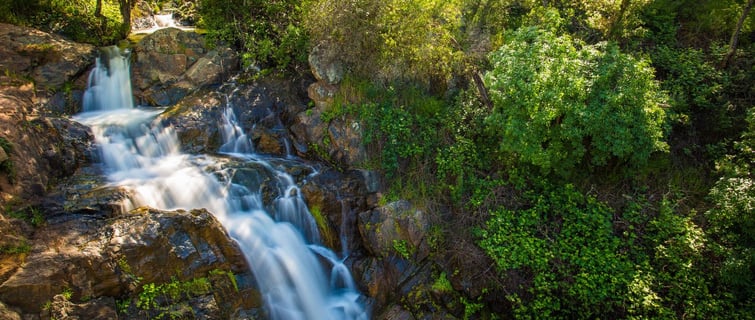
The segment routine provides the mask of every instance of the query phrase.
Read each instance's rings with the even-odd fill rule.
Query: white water
[[[126,207],[149,206],[164,209],[177,209],[206,208],[212,212],[240,245],[254,274],[270,319],[369,319],[369,314],[361,303],[362,299],[347,268],[332,251],[319,245],[319,233],[315,222],[307,208],[292,177],[269,162],[254,154],[251,143],[235,121],[235,115],[229,105],[219,125],[223,131],[225,143],[222,151],[243,163],[253,164],[261,170],[260,174],[274,178],[279,190],[273,204],[264,205],[259,191],[259,186],[244,186],[231,182],[236,169],[223,166],[223,159],[207,156],[193,156],[181,153],[176,135],[172,127],[164,127],[152,121],[161,110],[133,108],[132,102],[119,99],[125,90],[131,95],[130,86],[91,86],[87,91],[89,104],[84,113],[77,115],[76,120],[92,127],[110,183],[130,189],[132,196]],[[115,77],[127,77],[128,64],[120,64],[121,55],[109,48],[110,63],[97,63],[97,69],[110,66],[109,70],[93,71]]]
[[[149,34],[161,29],[166,28],[177,28],[186,31],[191,31],[195,30],[195,27],[189,26],[183,26],[178,23],[173,17],[173,13],[169,13],[165,14],[157,14],[152,16],[153,23],[151,27],[146,29],[134,29],[133,32],[139,34]]]

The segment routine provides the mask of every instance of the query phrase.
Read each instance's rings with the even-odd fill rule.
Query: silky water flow
[[[84,111],[74,119],[91,127],[97,143],[102,163],[110,183],[127,188],[132,195],[125,207],[149,206],[166,210],[204,208],[212,212],[239,244],[253,272],[270,319],[369,319],[369,314],[363,303],[364,298],[357,290],[349,270],[335,253],[320,244],[320,237],[317,226],[306,205],[293,178],[280,167],[293,160],[268,158],[255,154],[252,143],[238,124],[232,106],[227,105],[219,124],[224,141],[219,156],[182,154],[175,130],[154,120],[163,109],[134,107],[129,74],[129,54],[114,47],[103,48],[89,79],[89,85],[84,97]],[[264,204],[260,185],[244,185],[233,182],[234,167],[224,165],[229,159],[254,167],[260,174],[274,179],[278,196],[269,204]]]

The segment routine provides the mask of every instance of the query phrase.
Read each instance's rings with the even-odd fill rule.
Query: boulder
[[[8,154],[9,169],[0,171],[0,203],[14,197],[29,199],[42,196],[61,179],[74,173],[82,165],[92,160],[93,150],[93,136],[88,128],[69,119],[45,116],[37,108],[34,90],[31,86],[22,86],[18,87],[0,87],[0,136],[7,141],[10,147]]]
[[[230,83],[217,90],[199,90],[187,96],[160,116],[161,120],[175,128],[184,151],[191,153],[216,153],[223,144],[221,128],[226,107],[232,108],[238,125],[252,142],[256,152],[279,155],[286,155],[291,150],[290,143],[293,139],[289,135],[287,122],[305,107],[298,97],[291,93],[290,84],[268,80],[264,80],[241,84]]]
[[[363,133],[361,124],[354,115],[342,115],[327,122],[323,120],[323,114],[331,108],[339,87],[320,81],[312,84],[308,87],[309,98],[313,101],[314,107],[298,113],[290,129],[294,135],[297,151],[321,158],[345,169],[358,168],[367,158],[366,149],[363,142]]]
[[[223,143],[220,128],[220,123],[226,101],[222,94],[216,91],[205,90],[203,89],[195,92],[186,97],[159,116],[164,125],[169,125],[174,128],[184,152],[195,154],[217,152]]]
[[[339,49],[327,42],[322,42],[313,48],[308,56],[308,60],[313,74],[318,81],[323,81],[330,85],[338,84],[343,79],[344,73],[344,64],[337,59],[337,54]]]
[[[70,302],[63,293],[54,296],[49,307],[50,319],[57,319],[116,319],[118,318],[115,298],[111,297],[102,297],[77,303]]]
[[[422,211],[414,207],[407,200],[400,200],[372,210],[359,213],[359,231],[366,249],[374,256],[385,258],[398,254],[415,261],[421,261],[429,255],[429,246],[427,242],[430,225],[427,215]]]
[[[328,126],[328,132],[330,144],[330,148],[329,155],[331,159],[345,167],[349,168],[356,167],[364,163],[367,159],[367,154],[363,142],[363,135],[361,123],[352,116],[333,119]]]
[[[57,89],[67,82],[71,82],[86,72],[93,63],[96,52],[94,45],[77,43],[69,41],[60,36],[47,33],[34,29],[2,23],[0,23],[0,45],[0,70],[21,77],[25,75],[33,78],[36,85],[42,89]]]
[[[132,80],[138,103],[156,106],[169,106],[175,104],[184,97],[200,88],[221,83],[234,72],[238,70],[239,64],[238,56],[231,48],[219,46],[211,50],[206,43],[204,36],[196,33],[175,28],[167,28],[158,30],[142,39],[134,48],[134,56],[132,67]]]
[[[181,281],[205,277],[213,270],[224,270],[239,274],[249,273],[244,257],[235,243],[228,235],[218,221],[207,210],[175,211],[164,211],[146,208],[141,208],[108,220],[98,216],[76,214],[72,216],[49,219],[49,224],[36,232],[40,237],[33,239],[32,250],[25,259],[25,263],[0,286],[0,300],[31,314],[39,313],[44,304],[66,290],[70,290],[71,301],[84,302],[93,298],[134,295],[141,290],[138,286],[150,283],[162,284],[175,280]],[[241,307],[243,298],[236,296],[239,301],[228,304]]]

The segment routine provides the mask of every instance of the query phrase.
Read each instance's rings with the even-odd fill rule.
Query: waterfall
[[[111,79],[128,79],[128,64],[119,50],[112,48],[105,50],[115,56],[103,63],[99,58],[85,96],[85,112],[75,116],[76,120],[92,128],[110,183],[127,188],[132,196],[126,207],[149,206],[167,210],[176,209],[206,208],[214,214],[240,246],[255,276],[268,316],[272,319],[369,319],[369,314],[361,303],[362,299],[347,268],[332,251],[320,245],[320,238],[317,226],[307,207],[293,178],[284,170],[264,158],[253,153],[252,145],[238,124],[232,108],[228,105],[220,123],[225,141],[221,152],[237,161],[256,165],[262,175],[274,178],[278,196],[271,204],[264,204],[258,186],[243,185],[233,182],[234,169],[223,165],[229,159],[205,155],[188,155],[181,152],[175,131],[154,120],[161,109],[134,108],[133,103],[120,101],[123,94],[132,95],[130,85],[106,83]],[[291,160],[279,159],[278,164]]]
[[[157,28],[176,27],[177,25],[173,17],[173,13],[167,13],[169,14],[164,14],[154,15],[154,23],[153,28]]]
[[[96,58],[95,67],[90,74],[88,80],[88,88],[85,92],[83,99],[83,111],[126,109],[133,107],[133,97],[132,93],[129,66],[130,50],[122,50],[115,46],[101,48],[100,56]]]

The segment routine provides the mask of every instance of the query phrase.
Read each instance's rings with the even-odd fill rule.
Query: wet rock
[[[39,313],[43,305],[65,290],[71,290],[71,301],[80,302],[85,298],[118,297],[125,295],[135,295],[139,290],[138,286],[149,283],[164,283],[205,277],[213,270],[227,270],[239,275],[249,272],[242,254],[216,219],[207,210],[177,211],[165,211],[143,208],[111,219],[104,219],[94,216],[76,215],[75,219],[68,219],[59,223],[51,223],[36,232],[41,236],[33,239],[32,250],[25,259],[25,263],[0,286],[0,300],[31,314]],[[243,305],[240,301],[230,305]]]
[[[164,125],[171,125],[175,130],[184,152],[195,154],[217,152],[222,143],[222,136],[219,130],[219,126],[225,104],[225,98],[219,93],[215,91],[205,90],[200,90],[180,100],[180,102],[164,112],[160,117]]]
[[[244,84],[228,84],[217,90],[200,90],[189,95],[161,115],[162,121],[175,127],[184,151],[191,153],[216,153],[222,144],[222,133],[218,130],[221,126],[224,109],[228,106],[232,108],[239,125],[254,144],[256,152],[277,155],[286,155],[291,148],[287,146],[292,139],[289,135],[288,124],[284,121],[295,118],[292,112],[297,113],[304,108],[302,102],[291,93],[290,84],[268,80]]]
[[[87,71],[94,61],[95,47],[88,44],[82,44],[69,41],[59,36],[43,32],[35,29],[0,23],[0,43],[4,43],[0,48],[0,70],[5,70],[18,76],[28,75],[34,79],[35,84],[41,88],[52,89],[61,87],[64,83],[72,81]]]
[[[369,209],[369,199],[376,195],[368,190],[366,181],[363,174],[356,170],[341,172],[327,167],[315,175],[306,179],[301,188],[302,195],[309,207],[314,209],[326,218],[333,234],[343,233],[346,237],[342,238],[336,237],[337,241],[346,240],[345,244],[333,245],[334,248],[344,247],[351,251],[362,248],[361,239],[358,235],[357,226],[357,213]]]
[[[142,39],[134,48],[135,59],[132,65],[132,78],[135,92],[140,104],[163,106],[169,106],[175,104],[187,95],[203,87],[219,84],[237,70],[239,62],[237,54],[229,48],[220,46],[211,50],[208,46],[203,35],[174,28],[167,28],[158,30]]]
[[[47,213],[47,220],[51,223],[59,223],[78,218],[78,214],[107,218],[118,216],[127,212],[130,194],[125,188],[110,185],[106,178],[100,165],[91,165],[80,168],[75,174],[61,181],[53,192],[49,193],[41,204],[41,208]]]

